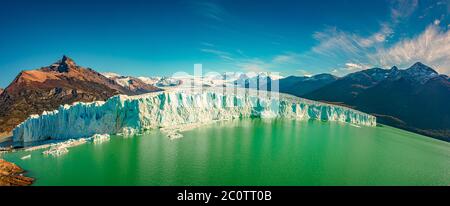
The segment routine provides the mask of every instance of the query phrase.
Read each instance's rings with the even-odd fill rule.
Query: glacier
[[[346,107],[317,102],[281,93],[239,88],[228,89],[224,88],[202,88],[200,89],[176,89],[134,96],[118,95],[112,97],[105,101],[98,101],[90,103],[84,103],[78,102],[71,105],[62,105],[57,110],[44,112],[40,115],[33,115],[13,129],[13,142],[15,146],[23,146],[29,143],[52,139],[64,140],[88,137],[98,134],[120,134],[127,136],[145,132],[152,129],[178,127],[183,125],[202,124],[218,121],[249,117],[269,118],[315,119],[319,120],[344,122],[356,125],[376,126],[376,117]]]

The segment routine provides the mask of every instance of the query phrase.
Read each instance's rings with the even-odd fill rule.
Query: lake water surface
[[[131,138],[112,136],[110,141],[99,145],[89,143],[69,149],[69,153],[59,157],[45,156],[41,150],[30,152],[24,151],[6,154],[4,158],[17,164],[28,171],[27,175],[36,178],[35,185],[450,185],[450,144],[427,137],[383,125],[375,127],[358,127],[342,123],[313,121],[246,119],[211,124],[183,133],[184,137],[180,139],[170,140],[159,131],[153,131],[148,134]],[[31,153],[31,158],[23,160],[19,158]]]

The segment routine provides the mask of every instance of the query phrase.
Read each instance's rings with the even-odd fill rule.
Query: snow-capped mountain
[[[110,72],[105,72],[101,73],[101,74],[108,78],[119,77],[123,75],[121,75],[116,73]]]
[[[125,87],[136,87],[146,85],[154,87],[162,88],[167,87],[175,87],[180,85],[182,81],[180,79],[168,77],[146,77],[142,76],[138,77],[126,76],[115,73],[109,72],[104,72],[106,73],[101,73],[112,80]]]
[[[161,88],[189,87],[197,86],[212,87],[245,87],[246,83],[252,85],[256,84],[259,81],[263,82],[280,79],[282,77],[278,75],[272,75],[266,72],[256,73],[229,72],[225,73],[207,73],[202,76],[187,75],[176,75],[168,77],[146,77],[142,76],[136,78],[147,84]],[[128,86],[129,80],[135,77],[125,76],[114,73],[107,72],[102,74],[115,81],[119,84],[123,86]]]
[[[162,87],[173,87],[181,85],[183,81],[180,79],[173,78],[167,77],[161,77],[155,84],[155,86]]]
[[[157,91],[161,90],[151,84],[149,84],[145,82],[139,78],[128,76],[124,76],[114,73],[101,73],[105,76],[114,81],[118,84],[125,88],[129,89],[131,91],[142,94],[143,93],[145,93]]]
[[[139,76],[141,77],[136,77],[145,83],[150,85],[154,85],[162,78],[160,77],[147,77]]]
[[[439,76],[439,75],[436,71],[429,67],[419,62],[418,62],[409,68],[405,70],[397,70],[397,72],[391,72],[390,77],[390,78],[394,79],[405,78],[424,84],[425,83],[432,78]]]
[[[261,88],[262,85],[265,85],[270,84],[271,81],[278,80],[282,78],[282,76],[276,75],[272,75],[271,73],[267,72],[261,72],[257,73],[253,72],[248,72],[250,73],[241,73],[238,78],[234,80],[234,84],[239,86],[249,88],[247,87],[257,88]]]
[[[184,82],[192,82],[198,84],[196,85],[201,85],[211,87],[249,87],[249,85],[256,88],[256,85],[260,82],[267,82],[272,80],[276,80],[282,78],[281,76],[277,75],[273,75],[267,72],[262,72],[258,73],[252,72],[247,73],[237,72],[227,72],[223,73],[208,73],[201,77],[196,77],[190,76],[184,78]]]

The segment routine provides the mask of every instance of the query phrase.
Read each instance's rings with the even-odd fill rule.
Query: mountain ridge
[[[333,82],[339,78],[335,76],[330,74],[322,73],[323,74],[318,74],[313,76],[307,77],[306,76],[302,77],[290,76],[286,78],[282,79],[280,79],[278,83],[279,85],[279,90],[280,92],[292,94],[297,96],[301,96],[314,90]]]
[[[373,68],[352,73],[340,78],[330,84],[301,96],[309,99],[331,103],[347,105],[361,111],[370,113],[378,117],[379,121],[388,125],[404,129],[422,134],[446,141],[450,141],[450,109],[447,105],[450,100],[450,82],[446,75],[440,75],[433,69],[419,62],[406,69],[399,69],[395,66],[390,69]]]
[[[0,134],[4,136],[8,135],[14,127],[33,114],[40,114],[44,111],[50,111],[55,109],[64,104],[70,104],[77,101],[88,102],[99,100],[105,100],[117,94],[135,95],[154,91],[158,91],[161,89],[151,86],[145,87],[145,89],[138,91],[123,87],[110,79],[90,68],[86,68],[79,66],[71,59],[64,55],[61,59],[49,66],[39,68],[39,69],[21,71],[12,82],[0,95]]]

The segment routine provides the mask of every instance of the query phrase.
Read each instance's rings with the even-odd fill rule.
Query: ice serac
[[[56,111],[45,112],[41,115],[32,116],[15,128],[13,132],[13,141],[18,145],[49,139],[63,139],[87,137],[96,134],[116,134],[131,135],[155,128],[168,128],[183,125],[201,124],[216,121],[250,117],[271,118],[276,117],[298,119],[315,119],[329,121],[337,121],[350,123],[358,125],[376,126],[376,117],[349,108],[312,101],[280,93],[242,89],[236,89],[232,91],[227,91],[223,88],[209,88],[207,89],[181,89],[134,96],[119,95],[112,97],[105,102],[81,103],[61,106]]]

